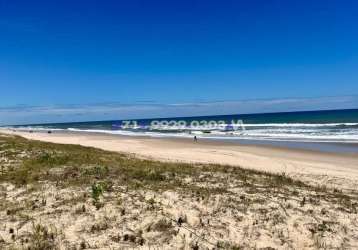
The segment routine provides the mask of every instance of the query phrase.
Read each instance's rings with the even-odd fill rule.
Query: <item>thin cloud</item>
[[[22,105],[10,107],[0,107],[0,124],[4,125],[8,124],[21,124],[42,123],[105,120],[132,119],[165,117],[186,116],[213,115],[276,112],[298,111],[319,110],[344,109],[349,109],[358,108],[358,96],[341,96],[339,97],[301,98],[291,98],[256,100],[226,101],[207,102],[160,104],[153,102],[144,103],[126,104],[113,102],[96,104],[72,105],[36,106],[30,106]]]

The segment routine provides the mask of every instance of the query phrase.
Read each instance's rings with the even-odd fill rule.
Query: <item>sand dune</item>
[[[357,200],[357,164],[355,155],[322,153],[269,147],[243,146],[220,142],[162,139],[122,137],[98,134],[60,133],[30,133],[5,131],[7,135],[0,133],[0,249],[208,249],[358,249]],[[137,157],[166,161],[195,162],[198,164],[166,163],[142,159]],[[281,174],[274,174],[250,170],[244,168],[268,171]],[[16,134],[33,140],[28,140],[8,134]],[[126,152],[135,155],[121,154],[110,151]],[[88,148],[70,144],[79,144],[92,147]],[[61,144],[48,143],[40,141],[56,142]]]

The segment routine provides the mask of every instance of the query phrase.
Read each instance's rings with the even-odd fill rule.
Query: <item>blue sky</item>
[[[154,115],[150,107],[157,105],[164,108],[174,104],[221,103],[241,103],[246,100],[297,100],[301,102],[327,96],[353,96],[358,94],[358,15],[358,2],[353,0],[279,1],[262,0],[240,1],[131,1],[32,1],[0,0],[0,123],[21,123],[28,119],[40,122],[50,122],[54,120],[85,120],[94,118],[91,114],[99,106],[103,108],[103,113],[96,118],[120,119],[123,114],[116,111],[106,111],[105,107],[147,106],[149,111],[136,113],[136,108],[126,113],[127,118],[142,116],[149,117]],[[53,119],[54,115],[42,116],[38,112],[40,106],[42,110],[68,110],[72,107],[82,107],[81,115]],[[331,99],[323,99],[318,106],[310,102],[279,107],[284,111],[295,110],[304,106],[308,109],[324,109],[332,106]],[[271,111],[266,101],[257,102],[251,108],[243,107],[232,110],[229,106],[221,106],[221,113],[244,110],[248,112]],[[214,111],[211,107],[206,110],[196,109],[194,104],[186,113],[196,115]],[[339,104],[341,108],[358,107],[350,98],[346,104]],[[177,110],[168,108],[165,114],[178,115]],[[77,113],[73,108],[71,115]]]

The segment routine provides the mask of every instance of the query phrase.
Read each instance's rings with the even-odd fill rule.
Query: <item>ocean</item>
[[[185,117],[177,117],[154,119],[120,120],[106,121],[97,121],[66,123],[40,124],[34,124],[19,126],[15,127],[28,130],[54,130],[77,131],[103,133],[133,136],[170,137],[192,137],[221,140],[260,141],[322,142],[341,143],[358,143],[358,109],[350,109],[347,110],[311,111],[252,114],[221,115],[211,116]]]

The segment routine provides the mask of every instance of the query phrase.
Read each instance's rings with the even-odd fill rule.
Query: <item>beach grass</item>
[[[229,248],[234,249],[251,248],[256,237],[262,237],[263,231],[270,233],[274,241],[264,241],[263,245],[272,246],[279,245],[294,249],[300,244],[291,238],[292,233],[304,231],[305,244],[314,247],[351,247],[357,227],[352,227],[357,214],[358,200],[355,192],[347,192],[334,188],[312,185],[290,177],[284,173],[276,174],[223,165],[172,163],[141,159],[129,155],[76,145],[65,145],[29,140],[16,136],[2,135],[0,139],[0,157],[1,211],[0,222],[9,227],[17,227],[17,231],[32,223],[26,234],[10,232],[11,240],[0,234],[0,247],[26,246],[30,249],[47,249],[49,245],[58,247],[71,245],[82,248],[93,247],[92,239],[105,231],[107,239],[101,241],[103,246],[142,246],[146,244],[176,246],[180,245],[180,240],[192,248]],[[47,226],[39,224],[35,211],[43,211],[37,215],[54,220],[56,212],[64,215],[69,213],[76,218],[86,215],[90,217],[101,212],[110,214],[93,223],[80,226],[86,233],[79,233],[77,237],[65,243],[58,238],[66,238],[66,233],[56,231],[56,240],[53,232],[49,234]],[[131,230],[118,230],[117,234],[113,235],[114,221],[118,220],[118,216],[126,219]],[[50,204],[54,194],[45,192],[43,187],[56,191],[55,200]],[[7,197],[16,194],[22,199],[11,199]],[[338,218],[348,218],[349,222],[339,222]],[[338,240],[334,236],[338,233],[345,240]],[[108,208],[115,209],[115,213],[109,213]],[[137,209],[143,212],[135,217]],[[149,222],[144,225],[139,219]],[[156,220],[158,213],[163,216]],[[155,231],[156,237],[150,235]],[[297,220],[291,221],[291,216]]]

